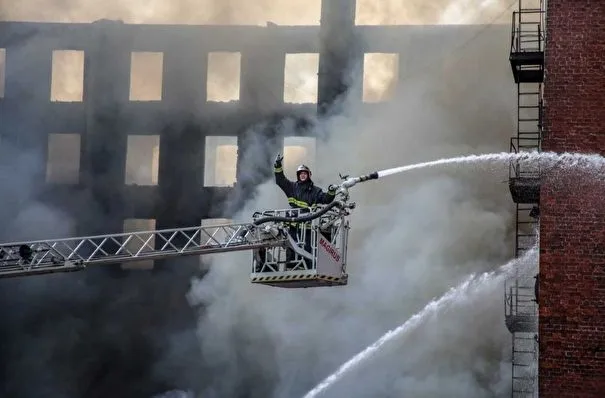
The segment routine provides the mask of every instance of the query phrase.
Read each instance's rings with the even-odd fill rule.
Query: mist
[[[221,254],[204,259],[205,276],[189,280],[198,270],[176,268],[159,274],[93,271],[75,275],[56,275],[3,284],[3,304],[11,309],[2,320],[5,361],[4,390],[8,396],[93,397],[111,393],[124,396],[274,397],[300,396],[389,329],[396,326],[471,273],[493,270],[512,256],[513,206],[506,186],[507,170],[472,169],[418,171],[356,186],[351,193],[358,206],[353,215],[349,246],[348,287],[289,290],[250,285],[250,253]],[[408,43],[410,58],[403,53],[398,66],[404,71],[397,84],[389,81],[394,77],[379,65],[373,67],[377,86],[391,84],[390,101],[375,107],[363,107],[353,95],[341,99],[340,112],[326,119],[308,115],[304,127],[288,117],[252,125],[243,135],[256,145],[239,159],[244,181],[265,181],[248,194],[233,198],[232,208],[240,208],[233,220],[248,221],[255,210],[286,207],[286,201],[268,173],[281,137],[305,129],[319,139],[312,177],[322,187],[338,182],[338,171],[354,175],[440,157],[508,150],[508,141],[515,128],[515,90],[508,64],[509,27],[476,28],[477,37],[467,45],[469,34],[451,35],[440,47],[418,35]],[[414,340],[393,348],[325,395],[330,396],[389,396],[408,393],[417,396],[503,397],[510,395],[510,336],[504,325],[501,285],[491,285],[447,317],[425,324]],[[103,18],[117,18],[129,23],[181,23],[318,25],[320,1],[190,1],[168,2],[65,0],[47,1],[25,0],[11,4],[0,2],[0,15],[4,20],[88,22]],[[93,203],[72,213],[41,202],[30,186],[43,165],[41,155],[18,148],[4,152],[22,153],[24,167],[19,174],[3,173],[5,187],[20,181],[19,211],[11,225],[19,240],[74,235],[74,220],[84,214],[91,220],[102,221],[104,214]],[[438,5],[390,0],[377,11],[369,1],[358,1],[358,24],[449,24],[509,22],[508,1],[440,1]],[[3,207],[11,196],[3,195]]]
[[[352,189],[352,198],[358,205],[351,219],[348,270],[348,287],[292,290],[255,286],[249,284],[250,258],[247,253],[214,256],[208,274],[196,282],[189,295],[190,302],[201,307],[198,328],[205,366],[198,372],[208,383],[199,396],[299,397],[388,330],[395,327],[471,273],[493,270],[512,256],[513,207],[505,183],[508,171],[477,168],[466,169],[419,171],[358,185]],[[461,51],[454,46],[440,55],[442,67],[428,68],[422,56],[405,60],[413,76],[401,79],[390,102],[378,108],[362,108],[354,98],[344,98],[340,115],[315,123],[311,133],[329,140],[319,145],[313,173],[314,181],[324,187],[337,181],[339,171],[357,175],[406,164],[452,156],[508,150],[508,138],[514,130],[515,94],[507,63],[507,30],[489,29]],[[353,397],[406,395],[423,396],[505,397],[510,395],[510,335],[503,323],[502,284],[492,284],[448,315],[424,324],[414,340],[392,348],[324,395]],[[286,207],[286,201],[271,179],[258,188],[257,194],[235,218],[245,222],[254,210]],[[451,38],[459,47],[467,37]],[[285,123],[280,134],[293,134]],[[409,46],[423,47],[421,39]]]

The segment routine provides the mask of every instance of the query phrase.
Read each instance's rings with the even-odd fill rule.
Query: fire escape
[[[545,0],[519,0],[519,9],[512,14],[512,27],[510,59],[514,80],[517,85],[517,127],[516,136],[512,137],[510,143],[510,151],[514,153],[540,151],[542,134],[542,88],[544,73],[544,52]],[[505,283],[505,315],[506,325],[512,335],[512,398],[538,397],[538,303],[536,287],[537,276],[518,273]],[[536,244],[539,220],[540,168],[531,162],[514,160],[510,163],[509,174],[509,187],[516,209],[515,256],[521,257]]]

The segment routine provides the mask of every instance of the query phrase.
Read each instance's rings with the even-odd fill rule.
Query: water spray
[[[420,311],[415,314],[398,327],[387,332],[375,342],[367,347],[342,365],[333,373],[306,394],[302,398],[314,398],[340,380],[349,372],[370,358],[386,344],[403,336],[418,326],[430,316],[438,313],[448,307],[467,299],[473,295],[477,286],[481,286],[488,282],[498,282],[509,275],[514,271],[526,272],[531,266],[536,264],[539,246],[535,245],[522,256],[511,260],[493,271],[485,272],[480,275],[471,274],[457,286],[450,289],[442,296],[431,301]]]
[[[459,164],[490,163],[505,163],[525,161],[544,168],[550,168],[558,165],[564,168],[571,168],[582,169],[594,172],[599,169],[605,167],[605,158],[598,154],[564,153],[529,151],[530,152],[508,153],[510,152],[492,153],[477,155],[475,154],[441,159],[376,171],[369,174],[356,177],[351,177],[338,174],[343,181],[338,187],[337,192],[347,199],[349,194],[348,189],[359,183],[409,171],[439,166]]]
[[[473,163],[483,161],[510,161],[514,158],[531,158],[530,152],[522,154],[506,153],[498,153],[479,155],[471,155],[449,158],[445,158],[433,161],[424,162],[377,171],[364,175],[356,177],[351,177],[339,174],[339,176],[343,181],[339,186],[337,192],[348,198],[348,189],[359,183],[381,178],[387,176],[413,170],[443,165],[461,163]],[[537,151],[533,156],[540,156]]]

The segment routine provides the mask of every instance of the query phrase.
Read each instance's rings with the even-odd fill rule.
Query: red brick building
[[[535,165],[512,162],[509,185],[517,210],[515,253],[519,258],[534,246],[539,231],[539,274],[537,285],[533,275],[516,275],[507,283],[506,323],[513,336],[512,371],[512,397],[577,397],[605,397],[605,195],[604,167],[591,172],[576,170],[541,170]],[[605,1],[520,0],[513,19],[510,61],[515,82],[518,86],[518,115],[517,134],[511,140],[511,152],[533,151],[572,152],[605,154]]]
[[[571,173],[563,176],[545,175],[541,183],[540,212],[539,349],[539,392],[542,397],[605,397],[605,181],[590,176]],[[605,1],[573,0],[549,0],[546,10],[546,40],[545,55],[543,151],[600,153],[605,156]]]

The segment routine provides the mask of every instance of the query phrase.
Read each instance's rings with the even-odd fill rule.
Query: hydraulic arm
[[[198,255],[272,247],[286,244],[287,237],[273,224],[257,226],[252,223],[243,223],[170,229],[61,239],[8,243],[0,244],[0,278],[36,274],[75,271],[83,269],[89,265],[113,263],[121,263],[146,259],[162,259],[192,255]]]
[[[327,250],[325,254],[334,256],[344,272],[348,223],[346,219],[351,209],[355,208],[355,203],[348,203],[349,195],[348,189],[358,183],[378,178],[378,172],[370,175],[350,178],[341,176],[344,181],[336,192],[340,199],[303,214],[291,209],[255,212],[253,222],[169,229],[71,238],[5,243],[0,243],[0,278],[81,270],[90,265],[121,263],[151,259],[157,259],[238,251],[251,250],[260,255],[261,249],[280,248],[270,254],[277,258],[288,248],[298,256],[306,257],[316,268],[316,255],[322,250]],[[318,241],[308,247],[292,236],[290,225],[310,222],[313,229],[312,238]],[[317,236],[319,229],[330,236],[331,242]],[[273,257],[262,261],[266,265],[276,261]],[[319,249],[317,243],[325,245]]]

